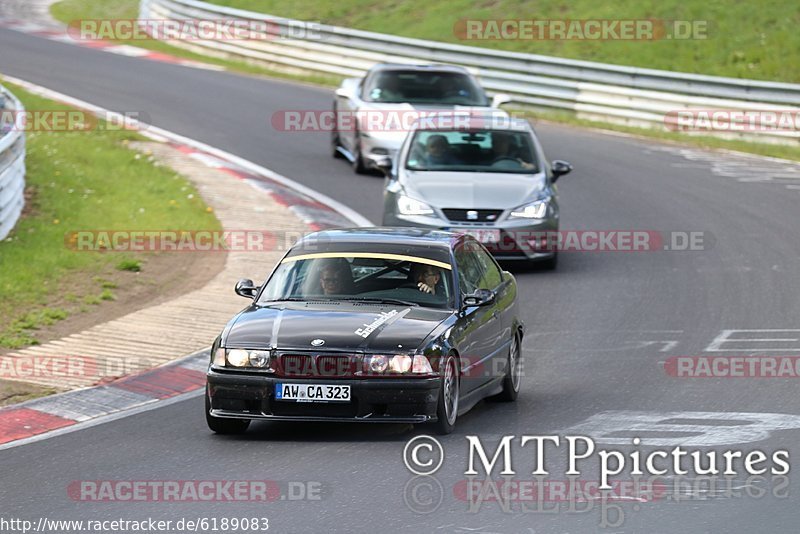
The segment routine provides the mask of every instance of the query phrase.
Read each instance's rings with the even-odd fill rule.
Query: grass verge
[[[594,0],[540,0],[532,4],[515,0],[492,0],[484,2],[469,0],[429,0],[425,2],[383,2],[376,0],[341,0],[334,2],[320,2],[316,0],[209,0],[213,3],[285,17],[416,38],[583,60],[712,75],[790,82],[800,82],[800,70],[786,67],[800,64],[800,10],[793,0],[764,0],[757,4],[735,0],[620,0],[613,2],[598,2]],[[675,32],[672,39],[617,40],[557,39],[520,39],[466,40],[462,25],[469,19],[558,21],[603,20],[662,20],[672,29],[674,21],[698,21],[698,29],[705,24],[704,38],[682,39]]]
[[[103,122],[97,130],[89,132],[28,132],[27,139],[26,207],[15,229],[0,245],[0,348],[13,349],[37,343],[37,330],[116,299],[115,291],[125,290],[124,284],[133,284],[138,273],[129,271],[145,271],[156,253],[105,253],[76,251],[68,242],[68,233],[81,230],[151,230],[155,229],[220,230],[220,223],[189,181],[166,168],[154,164],[151,157],[126,148],[128,142],[142,138],[135,132],[103,128]],[[7,84],[29,111],[51,111],[69,108]],[[124,271],[128,277],[113,275]]]

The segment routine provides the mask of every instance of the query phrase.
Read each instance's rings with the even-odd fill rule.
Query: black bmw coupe
[[[514,401],[520,389],[523,324],[518,314],[516,281],[477,240],[467,235],[410,228],[361,228],[323,231],[306,236],[285,255],[262,286],[255,286],[251,280],[239,280],[234,291],[253,302],[234,317],[214,342],[207,376],[206,417],[212,431],[225,434],[245,432],[252,420],[433,423],[440,433],[451,433],[457,418],[487,396]]]

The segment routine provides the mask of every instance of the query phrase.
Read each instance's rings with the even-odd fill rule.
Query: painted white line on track
[[[0,445],[0,451],[41,441],[78,431],[79,431],[124,418],[156,409],[158,409],[203,395],[206,389],[202,388],[197,390],[185,393],[163,400],[155,398],[139,406],[127,409],[114,413],[77,423],[73,425],[50,431],[45,433],[14,441]]]

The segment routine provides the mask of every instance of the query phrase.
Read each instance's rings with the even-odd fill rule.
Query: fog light
[[[389,367],[391,371],[399,373],[404,373],[408,372],[411,368],[412,364],[412,357],[405,355],[396,355],[390,360]]]
[[[246,350],[238,349],[234,349],[227,352],[227,360],[230,365],[237,367],[244,367],[248,365],[249,359],[249,355]]]
[[[415,355],[413,361],[412,372],[416,374],[432,374],[433,372],[430,362],[426,356],[422,355]]]
[[[270,353],[267,351],[251,351],[249,354],[249,362],[251,366],[260,368],[264,368],[269,365],[270,357]]]
[[[388,357],[381,355],[373,355],[368,358],[367,363],[367,368],[369,372],[376,373],[381,373],[385,372],[388,366]]]

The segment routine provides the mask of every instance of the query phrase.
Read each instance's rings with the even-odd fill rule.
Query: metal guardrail
[[[0,119],[0,240],[5,238],[15,225],[22,211],[24,203],[25,173],[25,136],[23,131],[15,126],[14,116],[25,111],[20,101],[4,87],[0,85],[0,113],[11,111],[10,122]]]
[[[587,118],[647,127],[666,127],[665,119],[679,110],[707,110],[800,111],[800,84],[794,84],[707,76],[605,64],[414,39],[325,25],[320,25],[312,38],[298,39],[268,37],[246,40],[168,40],[172,44],[213,56],[239,59],[281,70],[311,72],[345,76],[360,76],[376,62],[417,63],[448,63],[464,66],[472,70],[490,93],[507,93],[516,104],[574,111]],[[282,31],[303,26],[300,21],[224,7],[196,0],[140,0],[140,19],[173,20],[241,20],[267,23],[270,28]],[[720,132],[721,137],[756,138],[762,141],[796,144],[800,138],[800,130],[744,133]]]

